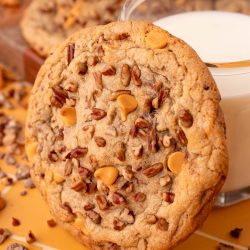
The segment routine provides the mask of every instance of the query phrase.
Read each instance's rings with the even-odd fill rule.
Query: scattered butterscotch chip
[[[19,226],[21,224],[19,219],[12,217],[12,225],[15,226]]]
[[[243,230],[243,228],[237,228],[236,226],[236,228],[230,231],[230,236],[237,239],[239,238],[241,233]]]
[[[75,108],[73,107],[63,107],[62,109],[61,107],[60,113],[60,117],[62,121],[65,125],[69,127],[75,125],[76,121],[77,121],[76,112]]]
[[[26,237],[26,242],[30,244],[36,241],[36,238],[32,231],[29,231]]]
[[[47,225],[50,227],[55,227],[57,224],[55,220],[54,219],[51,219],[47,220]]]
[[[134,96],[126,94],[124,94],[117,97],[117,102],[120,109],[121,115],[121,119],[122,121],[126,121],[128,114],[136,110],[138,104]]]
[[[182,168],[182,166],[184,162],[185,158],[185,154],[182,152],[175,152],[170,155],[169,154],[167,165],[168,163],[168,168],[175,174],[179,174]]]
[[[4,198],[0,197],[0,211],[4,209],[6,206],[6,200]]]
[[[107,166],[100,168],[95,171],[94,176],[96,178],[100,180],[105,184],[107,185],[111,185],[115,182],[117,178],[119,173],[117,169],[113,166]]]
[[[165,31],[159,29],[155,30],[155,29],[146,34],[145,41],[147,45],[148,46],[154,49],[161,49],[165,47],[166,47],[167,44],[169,39],[169,34]]]

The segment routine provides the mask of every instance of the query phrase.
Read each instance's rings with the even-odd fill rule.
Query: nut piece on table
[[[125,94],[118,96],[117,101],[117,102],[120,109],[121,117],[122,121],[126,121],[128,114],[132,112],[137,109],[138,104],[134,96],[126,94]]]
[[[184,163],[185,158],[185,154],[182,152],[175,152],[170,155],[169,155],[167,164],[169,169],[175,174],[179,174],[182,168],[182,164]]]
[[[101,180],[104,184],[108,185],[112,185],[116,180],[118,176],[119,173],[117,169],[113,166],[107,166],[100,168],[95,171],[94,176],[97,179]]]
[[[61,107],[60,113],[60,117],[62,121],[65,125],[69,127],[75,125],[77,119],[76,116],[76,111],[74,107],[63,107],[62,109]]]
[[[153,49],[161,49],[165,47],[166,47],[167,43],[168,43],[169,35],[167,32],[159,29],[160,30],[153,30],[148,33],[145,38],[145,41],[148,46]]]
[[[38,144],[38,142],[36,141],[27,141],[25,145],[25,148],[27,156],[29,160],[30,161],[32,162],[37,150]]]

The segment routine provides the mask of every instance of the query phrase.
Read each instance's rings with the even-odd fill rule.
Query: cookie
[[[87,28],[73,35],[57,48],[42,67],[37,77],[31,96],[26,131],[26,152],[32,164],[31,171],[33,179],[49,206],[52,214],[61,225],[92,249],[146,249],[155,250],[170,249],[186,238],[200,226],[207,216],[227,174],[228,159],[225,141],[225,126],[222,112],[219,106],[220,98],[216,85],[207,68],[194,51],[184,42],[152,24],[135,22],[116,22],[107,25]]]
[[[250,1],[248,0],[239,0],[235,1],[229,0],[217,0],[215,6],[217,10],[226,11],[235,12],[239,12],[245,14],[250,15]]]
[[[75,1],[71,0],[39,0],[37,1],[33,1],[27,9],[21,22],[21,28],[23,36],[33,49],[40,55],[44,57],[48,56],[52,48],[67,38],[71,34],[85,27],[101,24],[105,24],[116,20],[118,17],[122,2],[122,0],[79,0]]]

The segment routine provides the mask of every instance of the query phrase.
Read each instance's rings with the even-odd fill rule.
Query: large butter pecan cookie
[[[24,37],[33,49],[39,54],[44,57],[48,56],[52,48],[64,40],[73,33],[85,27],[109,23],[117,19],[122,2],[122,0],[49,0],[34,0],[27,9],[22,20],[21,25],[22,33]]]
[[[170,249],[186,238],[203,223],[211,208],[215,197],[224,182],[227,172],[228,159],[225,141],[225,125],[219,104],[220,96],[214,81],[207,68],[194,51],[184,42],[152,24],[141,22],[117,22],[104,26],[87,28],[73,35],[55,50],[42,67],[36,80],[31,97],[26,132],[27,139],[26,148],[29,159],[33,162],[31,173],[38,188],[43,195],[57,221],[92,249],[148,249],[153,250]]]

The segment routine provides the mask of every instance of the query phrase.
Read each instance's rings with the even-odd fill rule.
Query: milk
[[[250,59],[250,17],[242,14],[212,11],[205,11],[203,12],[190,12],[166,17],[155,22],[155,24],[167,30],[174,35],[181,38],[193,47],[197,52],[203,61],[213,63],[241,61]],[[221,105],[224,112],[227,126],[227,141],[230,157],[230,167],[228,177],[222,191],[224,192],[236,190],[250,186],[250,66],[239,68],[209,68],[216,81],[222,96],[222,101]]]

